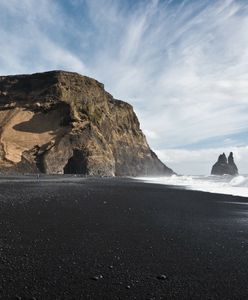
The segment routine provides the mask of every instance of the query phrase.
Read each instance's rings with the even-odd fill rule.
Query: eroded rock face
[[[238,169],[234,161],[233,154],[231,151],[230,153],[227,160],[225,153],[221,154],[219,157],[217,162],[213,165],[211,173],[213,175],[222,175],[226,174],[231,175],[237,175],[238,173]]]
[[[164,175],[173,174],[172,170],[165,166],[150,149],[131,105],[125,102],[115,99],[104,90],[104,85],[95,80],[75,73],[60,71],[53,71],[29,75],[0,76],[0,172],[42,172],[50,174],[65,173],[112,176]]]

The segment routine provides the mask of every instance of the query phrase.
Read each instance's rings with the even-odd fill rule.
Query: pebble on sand
[[[162,280],[166,280],[167,278],[167,276],[163,274],[161,274],[157,276],[157,279]]]
[[[103,279],[103,275],[99,275],[91,277],[92,280],[97,281],[100,279]]]

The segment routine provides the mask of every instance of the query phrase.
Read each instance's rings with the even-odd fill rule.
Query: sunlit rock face
[[[227,160],[225,153],[221,154],[219,157],[217,162],[213,165],[211,173],[213,175],[222,175],[226,174],[231,175],[237,175],[238,173],[238,169],[234,161],[233,154],[231,151],[230,153]]]
[[[150,149],[131,105],[125,102],[115,99],[104,89],[104,85],[93,79],[75,73],[60,71],[52,71],[30,75],[0,76],[0,172],[26,172],[30,173],[39,172],[54,174],[62,173],[108,176],[171,175],[173,171],[165,166]]]

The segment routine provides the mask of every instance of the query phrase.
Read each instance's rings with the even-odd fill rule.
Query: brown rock
[[[104,85],[93,79],[75,73],[60,71],[53,71],[28,75],[0,76],[0,172],[41,172],[51,174],[66,173],[94,175],[119,176],[128,175],[132,176],[145,175],[169,175],[173,173],[171,169],[167,168],[150,149],[131,105],[125,102],[115,99],[104,90]]]

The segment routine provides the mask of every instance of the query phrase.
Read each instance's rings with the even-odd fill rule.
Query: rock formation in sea
[[[212,175],[222,175],[226,174],[231,175],[237,175],[238,173],[238,169],[234,161],[233,154],[231,151],[230,153],[227,160],[225,153],[221,154],[218,159],[218,160],[213,166],[211,172]]]
[[[238,173],[238,169],[234,161],[233,154],[233,152],[230,152],[228,159],[229,172],[230,170],[229,174],[233,175],[237,175]]]
[[[171,175],[173,171],[163,164],[149,147],[132,106],[125,102],[115,99],[104,89],[104,85],[94,79],[71,72],[58,71],[47,72],[28,75],[0,76],[0,172],[17,173],[32,173],[41,172],[49,174],[67,173],[78,174],[108,176]]]

